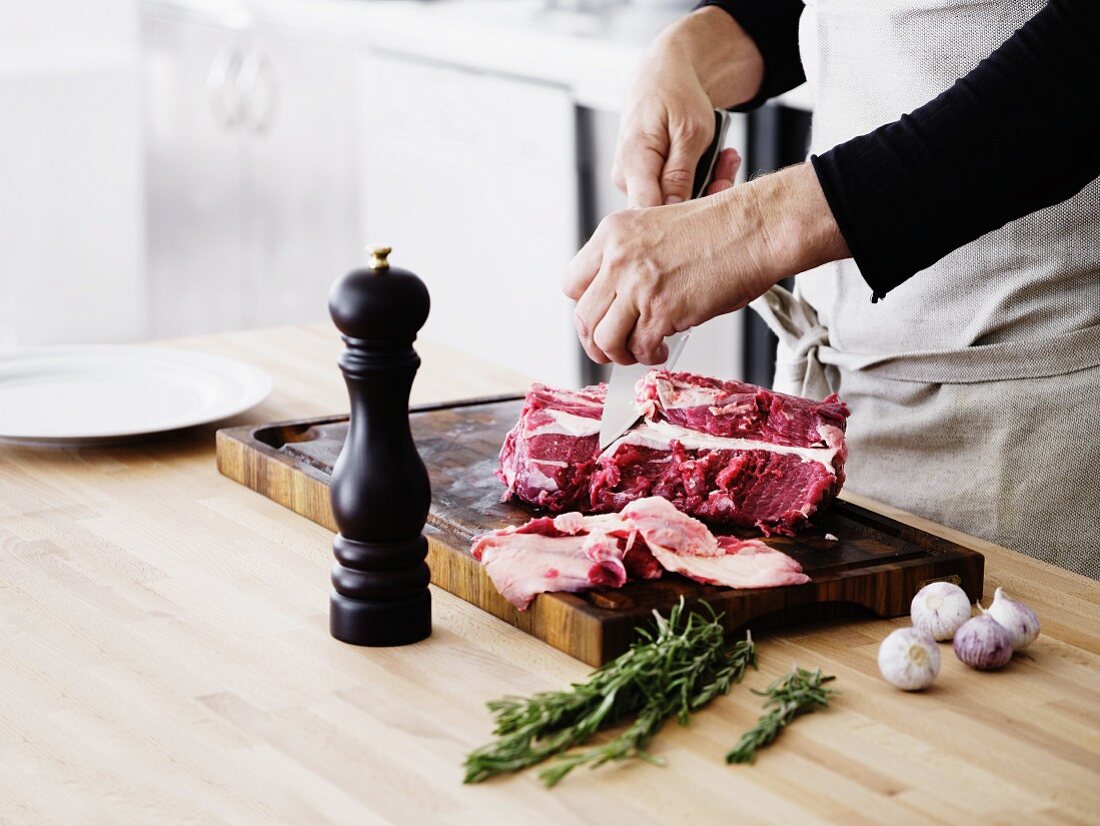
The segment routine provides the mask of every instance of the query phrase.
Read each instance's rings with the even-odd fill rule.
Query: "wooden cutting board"
[[[984,561],[980,553],[841,500],[815,519],[815,529],[796,538],[776,537],[765,541],[798,560],[812,580],[808,585],[767,589],[731,589],[699,584],[677,575],[581,594],[541,594],[526,612],[520,612],[499,595],[479,563],[468,554],[471,541],[479,533],[528,520],[532,513],[520,504],[499,502],[503,487],[493,474],[503,437],[519,416],[522,398],[475,400],[412,409],[412,431],[431,479],[433,502],[426,531],[433,583],[591,665],[600,665],[627,649],[637,626],[648,623],[653,608],[666,612],[682,596],[690,602],[704,599],[722,613],[728,630],[774,628],[821,619],[864,614],[891,617],[907,614],[912,596],[926,582],[945,579],[960,584],[973,601],[981,597]],[[219,430],[217,437],[217,459],[220,472],[334,531],[327,485],[348,426],[345,416]]]

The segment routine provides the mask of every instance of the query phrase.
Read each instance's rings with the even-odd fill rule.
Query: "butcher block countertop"
[[[759,636],[760,669],[682,728],[670,721],[652,744],[665,769],[639,763],[576,773],[549,792],[529,773],[464,787],[461,765],[465,753],[490,739],[489,698],[562,687],[588,673],[585,665],[433,587],[434,633],[413,647],[369,650],[342,645],[327,635],[327,601],[332,534],[216,472],[213,426],[131,446],[52,450],[0,447],[0,823],[561,823],[880,822],[901,823],[1094,822],[1100,807],[1100,584],[908,516],[927,530],[971,544],[986,554],[986,602],[998,584],[1031,604],[1041,616],[1044,636],[1000,674],[969,671],[944,647],[942,672],[932,691],[910,695],[888,687],[876,672],[877,643],[903,621],[855,620]],[[175,342],[178,346],[240,358],[263,367],[276,379],[273,397],[235,425],[341,412],[348,406],[335,360],[341,346],[332,328],[322,325],[243,332]],[[726,766],[721,758],[759,714],[760,698],[752,694],[794,664],[835,674],[840,695],[830,710],[801,719],[751,766]],[[527,380],[429,343],[419,344],[423,365],[412,400],[424,402],[523,390]]]

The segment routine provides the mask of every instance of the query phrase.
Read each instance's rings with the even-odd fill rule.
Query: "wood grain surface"
[[[435,587],[433,637],[409,648],[367,650],[343,645],[328,637],[326,613],[332,533],[216,472],[213,426],[143,443],[105,448],[45,450],[0,445],[0,821],[5,824],[298,823],[642,824],[647,823],[1095,823],[1100,802],[1100,584],[848,494],[846,498],[982,551],[986,559],[985,593],[1001,585],[1037,608],[1044,635],[1002,673],[967,670],[944,648],[944,668],[931,692],[908,695],[888,687],[877,674],[875,654],[883,636],[904,620],[847,620],[760,635],[760,672],[697,716],[689,728],[669,724],[652,746],[668,766],[631,765],[578,773],[550,792],[528,774],[463,787],[461,758],[491,734],[486,699],[558,687],[584,677],[589,667]],[[233,333],[176,344],[254,362],[274,374],[275,395],[235,424],[259,424],[347,410],[335,360],[341,344],[327,325]],[[758,689],[795,663],[838,675],[835,708],[800,720],[754,766],[728,767],[721,756],[760,712]],[[414,403],[523,390],[527,380],[425,342]]]
[[[795,558],[812,579],[807,585],[760,589],[734,589],[703,585],[678,575],[575,594],[553,593],[541,595],[522,613],[504,599],[469,550],[475,536],[508,525],[522,524],[534,514],[519,502],[500,502],[503,486],[494,475],[501,443],[521,412],[522,400],[470,400],[416,409],[410,417],[413,434],[431,479],[432,505],[426,529],[433,583],[590,665],[601,665],[628,649],[638,627],[651,625],[653,609],[666,614],[682,598],[691,606],[703,600],[722,614],[728,632],[787,627],[808,621],[870,613],[881,617],[907,616],[913,595],[926,583],[941,578],[961,584],[973,601],[981,597],[983,560],[979,553],[842,500],[814,519],[814,528],[796,537],[770,537],[764,541]],[[221,429],[217,435],[218,466],[221,472],[335,531],[327,488],[348,429],[345,418]],[[755,531],[737,531],[742,537],[759,536]]]

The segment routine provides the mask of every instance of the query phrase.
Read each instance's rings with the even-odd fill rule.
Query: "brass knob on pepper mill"
[[[348,435],[334,467],[330,491],[332,510],[339,531],[333,543],[335,557],[330,600],[330,632],[336,639],[357,645],[389,646],[413,643],[430,635],[431,623],[427,542],[422,532],[431,502],[428,474],[412,440],[408,412],[409,394],[420,360],[412,345],[428,315],[430,303],[427,288],[415,274],[389,265],[390,247],[372,246],[370,267],[349,272],[334,283],[329,298],[329,311],[347,346],[339,359],[351,402]]]

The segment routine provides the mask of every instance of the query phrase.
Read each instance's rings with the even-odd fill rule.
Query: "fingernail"
[[[665,205],[671,205],[683,202],[683,198],[679,196],[675,195],[670,195],[664,201]]]

